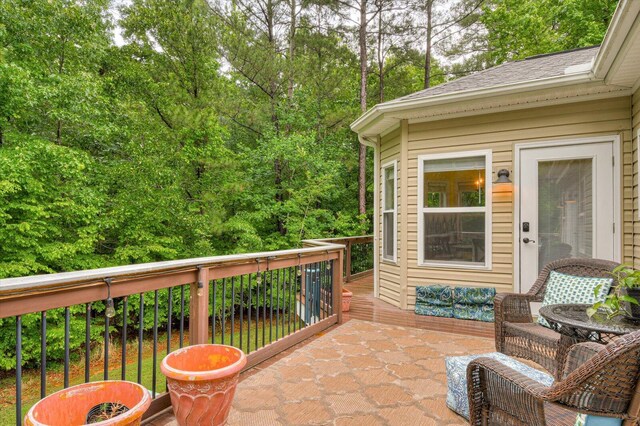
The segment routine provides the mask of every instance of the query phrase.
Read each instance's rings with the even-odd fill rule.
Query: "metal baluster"
[[[85,383],[89,382],[90,378],[90,343],[91,314],[92,307],[91,303],[87,303],[85,313]]]
[[[230,342],[230,346],[234,346],[235,323],[235,277],[232,277],[231,280],[232,301],[231,304],[231,321]]]
[[[222,329],[221,334],[222,342],[220,343],[225,344],[226,315],[226,278],[223,278],[223,289],[222,302],[221,323]]]
[[[184,283],[181,287],[181,309],[180,320],[179,341],[179,345],[181,349],[184,345],[184,325],[185,291],[185,286]]]
[[[252,293],[251,274],[248,274],[248,302],[249,300],[248,309],[248,316],[247,339],[247,353],[251,353],[251,308],[253,304],[252,301]]]
[[[40,384],[40,399],[44,398],[46,394],[46,336],[47,324],[46,311],[41,311],[41,351]]]
[[[276,310],[276,332],[275,330],[276,337],[276,341],[278,340],[279,336],[280,314],[280,290],[279,292],[280,286],[280,270],[279,268],[276,272],[276,305],[277,303]]]
[[[167,354],[171,353],[172,326],[173,304],[173,287],[168,287],[168,304],[167,327]],[[165,392],[168,391],[168,383],[165,379]]]
[[[324,272],[325,270],[324,266],[324,262],[318,262],[318,276],[318,289],[315,293],[318,295],[318,299],[320,303],[318,305],[318,316],[321,321],[324,317],[323,315],[324,305],[324,296],[322,293],[322,280],[324,276]]]
[[[239,347],[241,351],[243,347],[243,328],[244,324],[243,320],[244,300],[244,275],[240,275],[240,292],[241,290],[240,299],[240,319],[239,342]]]
[[[123,317],[122,336],[121,359],[122,364],[121,371],[121,380],[126,380],[126,362],[127,330],[127,325],[128,303],[128,298],[126,295],[123,299]]]
[[[156,398],[156,387],[157,377],[156,379],[157,371],[157,356],[158,334],[158,290],[154,290],[154,312],[153,335],[153,353],[152,357],[153,361],[152,370],[152,392],[153,398]]]
[[[266,309],[267,293],[266,289],[267,291],[266,283],[263,281],[266,280],[266,273],[264,273],[262,277],[263,296],[262,311],[262,342],[261,347],[265,346],[266,330],[266,315],[267,311]]]
[[[332,259],[331,262],[331,270],[329,273],[329,299],[331,302],[331,315],[333,315],[335,311],[334,310],[335,306],[333,306],[333,268],[335,268],[335,265]],[[342,309],[342,306],[339,306],[340,309]]]
[[[22,425],[22,318],[19,314],[16,318],[16,425]]]
[[[64,337],[64,388],[67,388],[69,385],[69,350],[70,344],[69,346],[69,341],[70,329],[69,331],[70,316],[69,307],[65,307],[65,321],[64,330],[65,328]]]
[[[326,261],[322,263],[322,275],[323,277],[321,281],[321,292],[323,299],[323,303],[321,309],[323,315],[323,319],[326,319],[328,315],[327,310],[328,305],[327,294],[328,294],[326,285],[327,279],[327,275],[328,271],[327,268],[328,262]]]
[[[309,299],[308,299],[310,304],[309,315],[309,320],[310,322],[314,321],[318,314],[316,311],[317,309],[316,299],[317,297],[316,291],[317,283],[317,278],[318,272],[317,263],[313,263],[310,272],[310,283],[306,283],[305,289],[308,293],[310,289]],[[307,325],[305,321],[305,326]]]
[[[212,280],[213,285],[212,292],[212,343],[215,343],[216,321],[216,300],[217,284],[217,280]]]
[[[110,318],[106,314],[105,310],[105,318],[104,341],[104,353],[103,372],[103,376],[104,380],[109,380],[109,336]]]
[[[172,330],[173,298],[173,287],[168,287],[168,305],[167,328],[167,354],[171,353],[171,344]]]
[[[286,289],[287,279],[290,279],[290,273],[292,269],[288,268],[283,271],[282,294],[283,294],[282,319],[282,332],[283,338],[285,335],[285,322],[288,315],[288,311],[286,307]]]
[[[302,282],[302,275],[292,284],[294,285],[293,292],[293,330],[294,334],[298,325],[297,319],[298,315],[298,308],[302,309],[302,305],[303,301],[302,297],[302,293],[300,290],[300,295],[298,300],[298,287]],[[304,270],[302,266],[300,268],[301,274],[304,274]]]
[[[320,320],[324,319],[325,317],[326,300],[325,298],[326,294],[323,288],[325,275],[326,275],[326,268],[324,260],[323,262],[320,262],[320,269],[319,276],[320,274],[319,284],[320,306],[319,308]]]
[[[139,320],[138,343],[138,355],[137,378],[137,382],[142,385],[142,372],[143,340],[144,318],[144,294],[140,292]]]
[[[300,329],[300,317],[302,317],[302,290],[304,287],[305,293],[305,297],[306,299],[307,284],[306,282],[310,276],[306,273],[309,265],[304,265],[305,270],[304,274],[300,275],[300,289],[298,290],[298,285],[298,281],[295,282],[294,295],[294,303],[296,302],[295,312],[293,314],[293,333]],[[309,307],[305,304],[304,308],[309,310]],[[300,292],[300,297],[298,300],[298,291]]]
[[[260,300],[260,294],[261,294],[259,282],[258,277],[262,275],[259,271],[256,275],[256,310],[255,333],[255,349],[257,350],[259,347],[258,340],[259,330],[260,310],[259,312]]]
[[[272,343],[273,339],[272,340],[273,334],[273,270],[271,270],[270,273],[269,285],[270,301],[270,311],[269,318],[270,322],[269,327],[269,342]]]
[[[289,281],[288,308],[288,334],[291,334],[292,316],[292,284],[291,273],[289,277]],[[297,269],[295,269],[294,272],[293,276],[293,280],[297,280]]]

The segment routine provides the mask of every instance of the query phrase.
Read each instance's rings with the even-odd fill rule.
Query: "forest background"
[[[292,248],[305,238],[357,235],[371,233],[371,153],[361,146],[348,125],[370,106],[511,60],[600,43],[617,2],[611,0],[334,0],[3,0],[0,4],[0,278],[172,259]]]

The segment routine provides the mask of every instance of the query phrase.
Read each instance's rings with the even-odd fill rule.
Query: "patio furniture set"
[[[446,358],[448,390],[447,406],[468,419],[471,425],[570,425],[590,426],[639,425],[640,415],[640,324],[626,319],[608,319],[603,316],[590,318],[586,311],[595,301],[598,291],[606,293],[616,284],[611,272],[619,264],[596,259],[562,259],[550,263],[543,269],[531,290],[525,294],[498,294],[495,298],[496,353]],[[538,321],[534,322],[531,307],[533,302],[541,302]],[[547,374],[513,357],[534,362],[545,369]],[[572,411],[578,416],[569,416]],[[558,417],[558,412],[566,414]]]

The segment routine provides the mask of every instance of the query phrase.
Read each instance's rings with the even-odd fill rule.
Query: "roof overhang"
[[[592,66],[580,66],[567,69],[566,74],[561,76],[473,90],[468,90],[414,99],[402,99],[376,105],[351,124],[351,129],[362,136],[369,137],[381,135],[397,125],[400,120],[406,119],[414,122],[439,120],[443,119],[520,109],[620,96],[629,96],[637,86],[640,75],[640,0],[622,0],[617,8],[602,46]]]
[[[604,80],[607,84],[614,84],[632,87],[636,86],[640,76],[640,0],[621,0],[613,16],[608,30],[593,66],[593,73],[595,78]]]

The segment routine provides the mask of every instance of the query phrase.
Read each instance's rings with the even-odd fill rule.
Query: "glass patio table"
[[[563,367],[570,347],[574,344],[588,341],[606,344],[618,336],[640,330],[640,322],[634,321],[621,317],[609,319],[603,313],[597,313],[590,318],[587,314],[587,310],[592,305],[584,304],[559,304],[555,305],[548,305],[540,308],[539,313],[550,325],[552,329],[561,335],[557,358],[558,372],[556,379],[560,378],[563,372]]]

